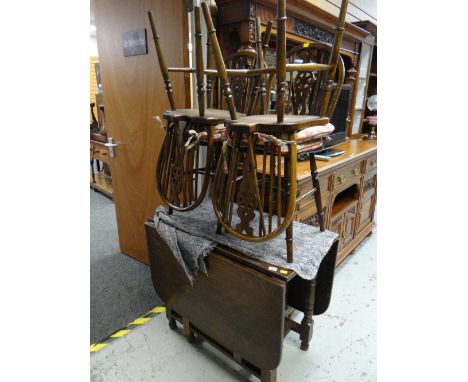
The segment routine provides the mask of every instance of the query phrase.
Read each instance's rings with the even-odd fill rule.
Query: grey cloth
[[[169,215],[163,206],[156,209],[154,219],[158,232],[167,243],[175,256],[187,274],[191,283],[199,270],[207,273],[203,260],[218,243],[250,257],[263,261],[269,264],[296,271],[300,277],[310,280],[315,277],[321,262],[337,238],[337,234],[330,231],[320,232],[319,228],[293,221],[293,233],[294,263],[287,263],[285,232],[274,239],[260,243],[253,243],[236,238],[224,232],[220,234],[216,233],[217,222],[210,199],[208,199],[193,211]],[[251,226],[258,227],[258,213]],[[233,223],[236,224],[237,216],[233,215]],[[264,221],[268,221],[267,214]]]

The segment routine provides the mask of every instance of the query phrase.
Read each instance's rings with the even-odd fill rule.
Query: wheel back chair
[[[166,122],[164,140],[158,157],[156,181],[157,189],[163,200],[169,207],[169,211],[189,211],[195,208],[204,200],[209,184],[210,176],[214,171],[216,154],[220,151],[215,149],[217,132],[215,127],[229,117],[229,113],[224,110],[206,108],[205,93],[205,73],[202,48],[202,39],[200,17],[200,9],[195,7],[194,11],[195,25],[195,68],[171,68],[167,66],[160,43],[155,21],[152,12],[147,12],[153,36],[158,61],[170,107],[171,108],[163,113],[163,117]],[[176,107],[169,73],[196,73],[198,109],[180,109]],[[200,148],[201,144],[207,146],[205,154]],[[199,179],[202,175],[204,180]]]
[[[277,28],[276,67],[264,68],[262,50],[258,50],[258,63],[256,69],[238,70],[226,70],[207,3],[203,2],[202,6],[219,77],[230,116],[230,120],[225,120],[227,139],[223,146],[223,154],[218,162],[213,187],[212,203],[218,222],[218,234],[222,229],[240,239],[252,242],[262,242],[270,240],[286,231],[287,261],[293,263],[293,228],[292,221],[296,206],[297,184],[297,149],[298,135],[302,134],[319,139],[320,146],[324,137],[330,134],[333,129],[328,123],[340,92],[332,91],[337,68],[341,67],[339,54],[344,28],[348,0],[342,0],[333,46],[326,49],[322,46],[317,46],[317,50],[327,51],[319,55],[322,60],[328,57],[328,62],[307,62],[299,64],[286,64],[286,0],[277,0]],[[286,72],[309,73],[317,88],[310,102],[309,111],[317,111],[316,115],[305,114],[302,109],[295,115],[285,115],[287,82]],[[238,116],[229,79],[232,74],[260,77],[260,115]],[[303,197],[314,194],[321,232],[325,229],[314,150],[309,154],[313,189]],[[276,114],[265,114],[269,91],[276,75]],[[291,97],[297,103],[299,92],[296,86],[295,98]],[[256,170],[261,166],[262,170],[260,175]],[[236,207],[237,216],[232,215]],[[276,212],[276,220],[272,217]]]
[[[211,175],[213,175],[218,158],[221,152],[221,138],[224,131],[224,120],[231,118],[228,110],[208,108],[205,106],[212,106],[212,87],[213,77],[218,75],[215,70],[205,70],[203,59],[201,25],[200,20],[200,7],[195,6],[194,10],[195,28],[195,68],[171,68],[167,66],[161,47],[154,17],[151,11],[147,12],[153,36],[157,57],[170,107],[163,115],[166,122],[164,140],[157,161],[157,173],[156,180],[157,188],[163,200],[169,207],[169,211],[190,211],[197,207],[203,200],[207,192]],[[196,73],[198,109],[177,109],[169,76],[171,72]],[[210,44],[207,43],[207,53],[208,59],[210,54]],[[205,155],[199,146],[207,146]],[[203,175],[203,182],[199,180],[199,175]],[[207,81],[205,90],[205,74]]]

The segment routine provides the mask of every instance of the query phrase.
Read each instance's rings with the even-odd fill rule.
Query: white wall
[[[96,36],[90,35],[90,56],[93,56],[97,57],[99,56],[98,53],[97,43]]]
[[[364,20],[369,20],[376,24],[377,24],[377,0],[351,0],[348,4],[346,21],[350,22]],[[339,8],[341,5],[341,0],[306,0],[309,2],[320,7],[328,12],[338,16],[339,12]],[[338,7],[334,6],[337,5]]]
[[[90,3],[90,56],[92,56],[99,57],[98,52],[96,36],[96,29],[95,22],[94,9],[95,3],[94,5],[94,0],[91,0]]]

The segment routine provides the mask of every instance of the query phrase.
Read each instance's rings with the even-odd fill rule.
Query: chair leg
[[[310,171],[311,169],[312,185],[316,190],[314,194],[315,201],[316,205],[320,231],[325,231],[324,218],[321,197],[321,193],[319,180],[317,168],[315,159],[315,155],[313,153],[309,153]]]
[[[287,263],[293,263],[293,223],[292,221],[286,229],[286,234],[287,258]],[[290,187],[290,158],[286,156],[284,158],[284,168],[285,190],[285,195],[284,199],[285,207],[285,211],[287,208],[286,201],[288,200]],[[270,170],[274,173],[274,169]],[[281,190],[278,191],[281,192]]]
[[[287,254],[287,262],[289,263],[293,263],[293,222],[291,222],[289,226],[286,229],[286,236]]]

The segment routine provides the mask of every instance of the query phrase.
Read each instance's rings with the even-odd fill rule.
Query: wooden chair
[[[268,113],[268,107],[260,105],[260,97],[261,76],[255,76],[248,77],[241,75],[237,75],[228,73],[228,76],[233,94],[234,105],[237,112],[240,112],[246,115],[258,114],[263,106]],[[256,29],[258,32],[256,35],[256,50],[252,48],[241,48],[235,53],[229,56],[225,61],[225,65],[227,69],[236,70],[254,69],[262,65],[265,67],[266,63],[260,64],[259,60],[263,60],[264,53],[269,42],[273,23],[270,20],[267,24],[265,33],[262,40],[260,30],[261,26],[260,19],[256,18]],[[218,103],[224,109],[226,108],[218,78],[217,79],[218,90],[217,95],[219,96]],[[262,51],[262,57],[259,58],[257,52],[260,48]],[[267,96],[269,100],[269,94]]]
[[[158,191],[170,210],[189,211],[195,208],[203,201],[208,188],[210,177],[214,173],[216,162],[216,153],[221,151],[215,149],[215,127],[229,118],[229,112],[224,110],[206,108],[205,95],[205,84],[204,77],[206,73],[204,68],[202,48],[202,39],[200,19],[200,7],[194,7],[195,25],[195,43],[196,63],[195,68],[168,68],[159,41],[160,37],[157,32],[156,25],[152,12],[148,13],[159,65],[170,105],[170,109],[163,113],[163,117],[166,121],[164,141],[158,157],[156,182]],[[190,73],[196,73],[198,109],[177,109],[169,76],[169,72]],[[206,144],[206,154],[201,153],[199,140],[202,135],[207,135]],[[198,178],[203,175],[203,182]]]
[[[287,258],[288,262],[293,262],[293,227],[292,222],[296,205],[297,181],[297,134],[302,130],[316,126],[323,126],[329,122],[328,113],[331,99],[333,82],[337,69],[348,0],[342,0],[339,19],[335,34],[335,39],[328,63],[286,64],[286,0],[277,0],[277,38],[276,67],[264,68],[260,56],[258,69],[244,70],[226,70],[208,6],[204,1],[202,6],[221,84],[231,120],[226,121],[228,141],[224,146],[223,155],[218,164],[214,181],[212,201],[214,210],[219,223],[218,232],[223,228],[237,238],[253,242],[262,242],[270,240],[286,231]],[[271,81],[272,75],[276,75],[277,91],[277,115],[262,114],[242,117],[237,115],[228,74],[251,76],[259,75],[263,77],[261,84],[262,105],[265,106],[266,87]],[[319,115],[285,115],[286,102],[285,95],[287,86],[286,73],[291,71],[304,72],[322,72],[325,80],[320,90],[322,100]],[[313,188],[305,197],[314,192],[321,231],[325,230],[315,158],[313,154],[309,155]],[[258,175],[257,157],[261,159],[262,173]],[[282,155],[281,146],[287,146],[288,155]],[[257,141],[259,136],[263,142],[261,146]],[[233,216],[235,208],[238,216]],[[271,216],[276,212],[276,220]],[[270,76],[266,81],[265,74]]]
[[[289,103],[292,110],[292,114],[299,115],[322,115],[321,107],[322,108],[324,92],[321,90],[327,80],[326,71],[314,72],[295,72],[290,72]],[[333,47],[327,44],[319,42],[313,42],[296,46],[287,52],[287,58],[290,63],[300,60],[303,63],[320,63],[325,64],[329,62]],[[345,74],[345,68],[343,60],[339,54],[336,72],[336,81],[331,93],[331,97],[328,106],[323,115],[331,119],[334,111],[344,82]]]

